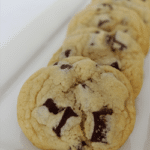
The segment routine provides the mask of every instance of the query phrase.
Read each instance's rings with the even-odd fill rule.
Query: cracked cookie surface
[[[132,131],[135,123],[135,111],[133,93],[131,85],[124,75],[119,71],[109,66],[100,66],[88,58],[79,57],[74,57],[67,58],[48,67],[41,69],[35,73],[26,81],[21,90],[18,99],[17,110],[18,122],[24,133],[33,144],[41,149],[54,150],[103,150],[107,149],[114,150],[118,149],[126,140]]]
[[[101,65],[110,65],[124,73],[125,75],[129,80],[133,88],[134,94],[136,98],[141,89],[143,82],[143,71],[144,55],[141,50],[141,47],[137,44],[135,40],[131,38],[128,32],[124,32],[120,30],[117,30],[113,32],[106,32],[102,30],[99,30],[95,28],[87,28],[87,31],[85,28],[85,32],[81,29],[82,30],[78,30],[71,36],[66,38],[62,46],[53,56],[48,65],[54,64],[54,63],[69,57],[72,56],[81,56],[88,57],[94,61]]]
[[[67,36],[68,34],[68,36],[72,34],[75,30],[79,29],[84,30],[84,28],[91,27],[95,27],[99,29],[102,29],[106,31],[111,32],[118,29],[122,29],[127,30],[131,37],[133,37],[140,45],[144,54],[146,55],[148,51],[149,47],[149,36],[148,31],[145,25],[141,19],[136,12],[125,7],[119,6],[106,1],[102,1],[100,2],[95,4],[88,5],[88,7],[74,16],[70,22],[68,26]]]

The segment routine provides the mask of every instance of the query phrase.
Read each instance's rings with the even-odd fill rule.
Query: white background
[[[1,0],[1,6],[0,10],[1,10],[0,14],[1,19],[0,23],[1,29],[1,33],[0,40],[2,44],[6,44],[8,42],[13,38],[24,28],[25,28],[28,23],[29,23],[40,14],[47,8],[51,5],[58,0]]]

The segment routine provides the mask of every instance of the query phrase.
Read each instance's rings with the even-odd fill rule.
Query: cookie
[[[77,29],[82,28],[80,29],[87,27],[96,27],[104,30],[110,32],[117,29],[118,28],[125,28],[125,30],[129,30],[132,31],[131,36],[133,36],[141,46],[144,54],[146,55],[149,49],[149,37],[146,26],[144,24],[140,18],[134,11],[124,7],[119,7],[116,5],[114,5],[106,3],[99,3],[101,4],[90,5],[84,10],[73,17],[73,18],[69,24],[68,28],[67,35],[69,35]]]
[[[128,2],[132,3],[139,6],[139,7],[143,7],[150,8],[150,1],[148,0],[92,0],[92,3],[99,3],[100,1],[100,3],[105,1],[106,2],[111,2],[112,1],[114,3],[119,1],[122,2],[120,1]]]
[[[123,26],[121,25],[117,25],[113,30],[111,33],[114,33],[118,31],[118,30],[126,33],[138,43],[139,43],[139,44],[141,47],[142,52],[146,54],[145,55],[148,53],[149,45],[147,42],[149,41],[147,40],[143,40],[143,38],[142,38],[139,36],[138,36],[137,32],[132,29],[133,28]],[[76,30],[69,35],[69,36],[73,36],[79,34],[92,33],[96,33],[100,32],[98,28],[94,27],[88,27],[90,28],[85,28]]]
[[[78,57],[70,57],[56,63],[48,67],[41,69],[32,75],[24,84],[19,94],[17,106],[17,115],[19,124],[24,133],[31,142],[40,149],[55,150],[103,150],[107,149],[114,150],[118,149],[126,140],[132,131],[135,123],[135,113],[134,100],[132,88],[129,82],[121,72],[109,66],[100,66],[88,58]]]
[[[76,34],[67,38],[66,38],[62,46],[53,56],[48,64],[49,65],[54,64],[54,63],[64,59],[65,58],[72,56],[81,56],[88,57],[94,61],[101,65],[109,65],[114,67],[124,73],[127,78],[128,78],[132,85],[135,97],[137,97],[141,89],[143,82],[143,71],[144,55],[141,50],[140,46],[129,36],[127,32],[118,31],[110,33],[102,30],[98,30],[94,31],[93,33],[80,34]],[[77,33],[80,33],[80,31],[77,31]]]
[[[102,1],[98,0],[94,0],[92,1],[93,3],[91,4],[98,4],[96,3],[106,2],[114,4],[117,4],[119,7],[122,6],[129,8],[131,11],[131,9],[135,11],[140,17],[143,21],[147,28],[149,35],[150,37],[150,14],[149,16],[150,12],[150,1],[148,0],[100,0]]]
[[[144,24],[140,18],[135,12],[124,7],[119,7],[116,5],[114,5],[106,3],[101,3],[99,4],[91,5],[81,12],[74,16],[70,23],[69,24],[68,28],[67,35],[69,35],[77,29],[82,28],[80,29],[87,27],[96,27],[104,30],[110,32],[117,29],[118,28],[124,28],[125,30],[129,30],[133,33],[130,34],[135,38],[142,48],[144,54],[146,55],[148,51],[149,47],[149,37],[146,26]]]

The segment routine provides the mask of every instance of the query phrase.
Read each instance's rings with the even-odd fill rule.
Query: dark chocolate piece
[[[120,70],[119,66],[117,62],[115,62],[111,64],[111,66],[119,70]]]
[[[67,107],[62,117],[61,121],[60,121],[58,126],[55,128],[53,128],[53,130],[56,134],[59,138],[60,136],[61,128],[64,126],[68,118],[69,119],[71,117],[78,117],[78,115],[70,108],[72,107]]]
[[[112,43],[113,37],[111,35],[107,35],[106,38],[106,43],[109,45],[113,44]]]
[[[58,62],[57,62],[52,65],[58,65]]]
[[[97,34],[101,33],[99,31],[95,31],[96,35]]]
[[[77,150],[82,150],[82,148],[86,145],[88,145],[84,142],[86,141],[82,141],[81,145],[78,146]]]
[[[128,49],[127,48],[127,46],[122,43],[121,42],[116,40],[114,35],[113,40],[112,47],[112,51],[115,51],[116,50],[113,46],[114,43],[116,43],[120,45],[119,51],[120,50]]]
[[[100,20],[99,24],[98,22],[98,27],[100,27],[104,24],[109,22],[109,20],[100,21],[102,20]]]
[[[87,80],[90,80],[91,83],[92,81],[91,77],[90,79]]]
[[[71,69],[73,67],[71,65],[67,64],[63,64],[61,67],[61,69]]]
[[[54,102],[54,100],[50,98],[51,99],[47,99],[47,100],[43,105],[44,107],[45,105],[48,109],[50,113],[57,114],[63,110],[65,109],[63,108],[58,108]]]
[[[65,56],[68,57],[69,57],[71,50],[69,49],[65,51]]]
[[[69,149],[70,150],[72,150],[71,146]]]
[[[82,146],[83,146],[87,145],[84,140],[83,142],[82,140]]]
[[[81,84],[83,88],[86,88],[87,85],[84,83]]]
[[[113,7],[109,4],[105,3],[101,4],[106,7],[107,6],[111,9],[109,10],[113,10]]]
[[[92,46],[95,44],[93,43],[89,44]]]
[[[106,123],[105,123],[106,121],[105,116],[108,115],[112,115],[113,111],[112,109],[108,109],[107,106],[104,106],[100,111],[94,112],[93,113],[95,125],[94,126],[94,130],[91,140],[93,142],[97,142],[106,143],[107,145],[106,139],[106,135],[107,131],[105,131],[105,134],[103,130],[106,129]]]
[[[82,146],[78,146],[77,150],[82,150]]]

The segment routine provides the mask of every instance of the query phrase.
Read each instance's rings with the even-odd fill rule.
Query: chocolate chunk
[[[115,39],[115,36],[113,39],[113,44],[116,43],[120,45],[119,51],[120,50],[128,49],[127,48],[127,46],[120,42]],[[115,49],[112,45],[112,49],[114,52]]]
[[[107,6],[111,9],[109,10],[113,10],[113,7],[109,4],[103,3],[102,5],[106,7]]]
[[[58,62],[57,62],[52,65],[58,65]]]
[[[99,31],[95,31],[96,35],[97,34],[101,33]]]
[[[78,146],[77,150],[82,150],[82,146]]]
[[[97,7],[97,11],[100,11],[102,9],[98,8]]]
[[[82,146],[83,146],[87,145],[84,140],[83,142],[82,140]]]
[[[85,145],[88,145],[84,142],[86,141],[82,141],[81,145],[78,146],[77,150],[82,150]]]
[[[65,51],[65,56],[68,57],[69,57],[71,50],[69,49]]]
[[[89,44],[92,46],[95,44],[93,43]]]
[[[47,99],[47,101],[42,105],[45,106],[49,109],[49,111],[50,113],[57,114],[63,110],[65,109],[63,108],[58,108],[54,102],[53,99],[49,98],[51,99]]]
[[[99,24],[98,22],[98,27],[100,27],[104,24],[109,22],[111,21],[107,20],[102,21],[100,20]]]
[[[107,145],[106,135],[107,131],[106,130],[106,123],[105,123],[106,121],[105,116],[108,115],[112,115],[113,111],[112,109],[108,109],[107,106],[104,106],[100,111],[94,112],[93,113],[95,126],[94,124],[94,130],[91,140],[93,142],[97,142],[106,143]]]
[[[69,149],[70,150],[72,150],[71,146]]]
[[[120,70],[119,66],[117,62],[115,62],[111,64],[111,66],[119,70]]]
[[[91,78],[87,80],[91,81],[89,82],[92,82],[92,79]]]
[[[111,35],[107,35],[106,38],[106,43],[109,45],[113,44],[112,43],[113,37]]]
[[[55,128],[53,128],[53,130],[56,134],[59,138],[60,136],[61,128],[64,126],[68,118],[69,119],[71,117],[77,117],[78,115],[70,108],[72,107],[67,107],[62,117],[61,121],[60,121],[58,126]]]
[[[63,64],[61,67],[61,69],[71,69],[73,67],[71,65],[67,64]]]
[[[83,88],[86,88],[87,85],[84,83],[81,84]]]

